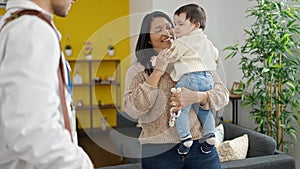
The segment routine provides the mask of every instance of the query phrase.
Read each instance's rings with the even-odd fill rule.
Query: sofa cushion
[[[223,142],[222,144],[217,147],[217,151],[221,162],[240,159],[245,159],[247,154],[248,148],[248,138],[247,134],[243,134],[245,135],[236,138],[232,140],[228,140]]]
[[[274,139],[273,138],[263,134],[232,124],[223,122],[222,123],[224,127],[224,140],[231,140],[244,134],[248,134],[249,142],[249,147],[247,155],[247,159],[249,157],[253,157],[269,155],[275,154],[274,153],[276,149],[276,143]]]
[[[215,136],[216,138],[215,147],[217,147],[223,142],[224,138],[224,129],[223,124],[219,124],[215,129]]]

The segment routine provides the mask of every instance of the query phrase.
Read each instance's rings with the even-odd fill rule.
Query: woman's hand
[[[156,56],[155,67],[154,69],[158,69],[164,72],[165,72],[166,69],[169,63],[173,63],[176,60],[177,56],[178,55],[171,53],[174,51],[175,47],[176,46],[173,46],[169,49],[165,49],[159,52],[158,56]]]
[[[153,71],[147,81],[146,81],[149,85],[154,86],[158,86],[159,82],[159,81],[161,77],[165,72],[167,68],[168,64],[174,62],[177,56],[172,54],[173,50],[174,52],[175,47],[171,47],[173,48],[163,50],[159,52],[158,56],[152,56],[150,61],[151,61],[153,66],[155,66]]]
[[[171,113],[172,112],[176,112],[180,110],[184,107],[185,107],[194,103],[198,103],[202,105],[206,104],[208,101],[208,96],[207,92],[203,92],[193,91],[186,88],[182,87],[180,93],[172,93],[170,99],[170,104],[172,107]]]

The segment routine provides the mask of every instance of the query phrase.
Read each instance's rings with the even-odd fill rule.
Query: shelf
[[[76,87],[76,86],[80,87],[85,86],[90,86],[90,84],[88,83],[85,83],[81,84],[72,84],[72,86]]]
[[[100,105],[86,106],[79,106],[81,107],[76,106],[75,109],[78,110],[83,110],[98,109],[108,109],[112,108],[116,108],[120,107],[113,104],[107,104],[105,105]]]
[[[104,105],[98,105],[99,109],[106,109],[113,108],[117,108],[119,107],[114,104],[106,104]]]
[[[80,106],[75,106],[75,110],[90,110],[90,106],[82,106],[78,107]]]
[[[118,82],[113,82],[109,83],[96,83],[88,84],[90,83],[78,84],[74,84],[71,86],[76,87],[85,87],[83,86],[89,87],[90,85],[99,86],[106,86],[115,85],[120,86],[120,83]]]
[[[80,60],[68,60],[72,69],[80,72],[80,74],[83,79],[84,83],[82,84],[73,84],[74,89],[73,92],[73,99],[78,101],[78,98],[83,99],[84,105],[80,107],[76,106],[76,110],[84,113],[80,115],[84,121],[83,124],[84,128],[88,127],[90,129],[96,128],[102,125],[97,118],[102,111],[105,112],[105,116],[110,120],[110,124],[115,125],[116,123],[116,111],[118,111],[120,107],[121,101],[120,69],[119,67],[120,63],[120,59],[111,59],[99,60],[101,59],[89,60],[82,59]],[[94,79],[104,77],[113,77],[113,81],[102,80],[101,82],[96,82]],[[94,100],[102,100],[103,97],[106,103],[111,103],[113,104],[97,105]],[[112,101],[107,97],[113,97]]]
[[[102,86],[115,85],[120,86],[120,82],[116,82],[112,81],[114,82],[104,83],[95,83],[94,81],[93,85],[96,86]]]
[[[68,62],[120,62],[120,60],[118,59],[108,59],[98,60],[100,59],[86,60],[81,59],[77,60],[68,60]]]

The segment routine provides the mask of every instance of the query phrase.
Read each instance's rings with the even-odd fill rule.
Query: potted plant
[[[92,55],[93,47],[91,42],[90,41],[86,41],[85,43],[84,41],[84,46],[86,47],[84,47],[86,58],[87,60],[91,60],[92,59]]]
[[[114,56],[114,47],[111,45],[109,45],[107,49],[109,57],[110,56]]]
[[[64,51],[65,49],[65,55],[67,56],[71,56],[72,54],[72,48],[70,44],[70,37],[71,36],[67,35],[66,45]]]
[[[300,49],[299,37],[300,33],[299,4],[299,0],[256,0],[257,5],[247,10],[248,17],[254,17],[254,22],[251,26],[250,30],[243,30],[247,36],[243,43],[230,46],[223,50],[231,50],[226,59],[239,55],[241,69],[243,74],[242,81],[242,95],[243,105],[251,108],[250,113],[253,117],[257,126],[257,131],[261,132],[273,137],[277,143],[277,149],[286,150],[288,146],[294,143],[300,125],[299,114],[299,108],[300,98],[299,100],[300,86],[299,73],[300,57],[299,53]]]
[[[66,56],[71,56],[72,54],[72,49],[71,45],[66,45],[65,48],[65,52]]]

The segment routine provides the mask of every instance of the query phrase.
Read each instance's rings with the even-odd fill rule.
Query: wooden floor
[[[109,130],[103,131],[100,129],[95,129],[92,131],[87,131],[79,130],[78,133],[78,143],[87,153],[90,157],[93,163],[95,168],[105,166],[115,165],[124,163],[124,162],[120,156],[116,153],[116,151],[109,138]]]

